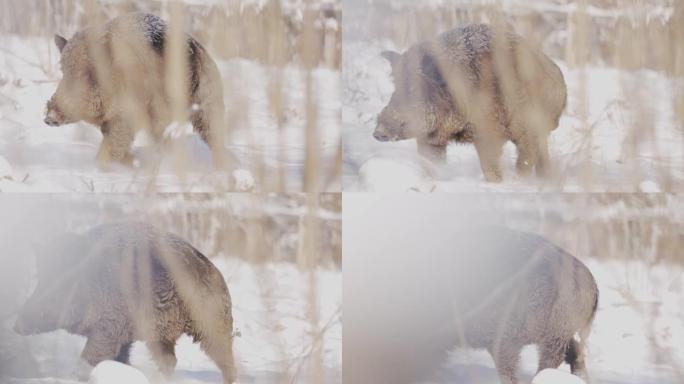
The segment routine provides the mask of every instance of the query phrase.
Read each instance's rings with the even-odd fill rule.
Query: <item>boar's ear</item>
[[[54,41],[60,52],[61,53],[64,47],[67,43],[67,39],[61,36],[56,34],[54,37]]]
[[[393,66],[396,64],[401,56],[401,54],[397,52],[393,51],[383,51],[381,54],[382,57],[389,61],[389,63]]]

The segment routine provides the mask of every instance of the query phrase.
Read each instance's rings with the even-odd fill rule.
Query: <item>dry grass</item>
[[[57,31],[69,35],[89,25],[95,20],[107,20],[127,12],[149,12],[165,18],[171,15],[171,8],[180,7],[184,19],[182,25],[219,59],[241,58],[254,60],[270,65],[280,66],[297,61],[311,65],[323,65],[333,68],[339,68],[339,50],[341,29],[325,24],[331,20],[341,23],[341,8],[339,3],[324,1],[306,1],[306,8],[288,6],[288,1],[268,0],[261,6],[254,2],[229,1],[200,4],[193,2],[157,0],[135,1],[55,0],[33,0],[21,1],[1,0],[0,32],[29,37],[40,36],[51,38]],[[297,58],[305,52],[306,57]]]
[[[530,195],[516,198],[517,204],[503,204],[507,223],[514,227],[520,225],[520,219],[528,215],[535,224],[531,230],[540,232],[556,243],[576,255],[606,260],[631,261],[644,261],[650,265],[673,263],[684,265],[684,258],[678,249],[684,241],[684,229],[681,215],[673,212],[681,208],[681,197],[676,194],[597,194],[550,194],[538,196]]]

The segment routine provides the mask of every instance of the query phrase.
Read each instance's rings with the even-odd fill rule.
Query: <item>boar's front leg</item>
[[[128,343],[122,343],[113,335],[111,333],[104,330],[96,330],[89,335],[85,346],[80,357],[93,366],[95,366],[102,361],[107,360],[116,360],[117,356],[120,354],[122,347]]]
[[[501,384],[518,384],[517,375],[517,371],[520,352],[521,354],[522,347],[511,343],[502,341],[499,346],[488,348],[488,350],[494,361]]]
[[[446,162],[446,145],[442,146],[438,146],[427,143],[420,141],[418,141],[417,149],[419,154],[430,161],[436,163],[441,164]]]
[[[119,162],[128,165],[132,165],[132,157],[129,152],[135,136],[133,130],[129,127],[119,117],[106,122],[100,127],[103,135],[103,140],[101,144],[96,158],[99,166],[106,166],[113,161]]]
[[[539,360],[538,367],[538,372],[548,368],[554,369],[558,368],[565,358],[565,354],[570,341],[558,339],[547,339],[538,345]]]

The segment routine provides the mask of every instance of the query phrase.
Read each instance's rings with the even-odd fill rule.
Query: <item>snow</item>
[[[233,184],[235,190],[244,192],[253,190],[255,187],[255,181],[252,175],[248,170],[242,169],[238,169],[232,172],[233,181],[232,186]]]
[[[90,374],[88,384],[118,384],[122,383],[133,384],[149,384],[149,382],[143,373],[136,369],[128,365],[113,361],[103,361],[93,368]]]
[[[417,154],[415,140],[386,143],[376,142],[372,136],[377,116],[388,101],[394,89],[389,65],[379,54],[384,50],[403,51],[407,48],[387,39],[369,37],[368,26],[361,25],[345,32],[343,50],[343,103],[342,118],[344,147],[343,186],[345,191],[415,190],[445,192],[523,192],[552,191],[621,192],[678,190],[684,187],[684,129],[675,114],[676,97],[684,88],[684,81],[653,70],[626,70],[593,64],[582,68],[569,67],[563,60],[553,57],[563,72],[568,88],[568,104],[557,129],[550,134],[549,151],[557,175],[548,182],[519,178],[515,171],[516,150],[512,143],[506,143],[501,161],[505,181],[498,184],[487,183],[482,174],[477,154],[473,146],[453,144],[448,147],[447,164],[432,170],[420,171],[426,166]],[[563,12],[570,12],[574,4],[563,4]],[[362,0],[357,8],[369,7]],[[355,17],[366,16],[357,9]],[[519,8],[510,5],[505,11]],[[406,2],[405,7],[418,6]],[[550,3],[538,1],[539,6]],[[430,176],[422,177],[426,171]]]
[[[601,383],[609,378],[614,382],[669,383],[677,382],[676,374],[668,364],[681,365],[684,360],[684,320],[681,304],[684,298],[682,281],[679,277],[684,271],[680,265],[665,265],[649,266],[642,261],[626,262],[598,262],[590,260],[587,264],[600,284],[600,305],[589,341],[589,357],[594,363],[596,372],[589,377],[596,377]],[[655,356],[668,356],[662,361]]]
[[[394,190],[425,190],[420,186],[427,186],[431,184],[426,173],[416,165],[410,163],[379,158],[380,159],[370,159],[362,165],[359,171],[360,179],[364,182],[365,189],[382,192],[390,192]]]
[[[545,369],[537,374],[533,379],[532,384],[586,384],[585,382],[576,376],[570,374],[556,369]]]
[[[648,20],[655,19],[667,20],[673,13],[673,0],[650,0],[622,7],[612,8],[610,2],[606,2],[608,6],[602,7],[592,4],[586,4],[582,5],[572,0],[501,0],[495,4],[508,14],[515,13],[523,14],[532,12],[555,13],[573,13],[581,10],[593,18],[607,17],[614,18],[627,16],[634,17],[644,17]],[[484,0],[477,1],[469,0],[382,0],[391,4],[394,8],[411,7],[416,7],[432,9],[440,11],[446,6],[453,6],[461,8],[477,7],[484,5],[491,5],[492,1]],[[640,15],[635,15],[635,11],[639,11]]]
[[[173,192],[201,192],[224,191],[230,189],[231,173],[214,169],[211,150],[187,124],[173,125],[166,130],[163,143],[157,146],[142,132],[133,143],[134,167],[115,166],[99,170],[94,161],[102,136],[97,128],[82,122],[58,127],[49,127],[43,123],[46,102],[55,90],[61,77],[58,64],[58,55],[51,39],[34,38],[0,35],[0,154],[14,170],[14,181],[0,180],[0,191],[53,192],[125,192],[148,191]],[[271,190],[282,172],[285,190],[298,191],[303,188],[304,166],[306,155],[306,72],[293,64],[279,69],[243,59],[217,60],[217,64],[223,77],[225,101],[231,136],[225,147],[236,158],[235,169],[240,169],[242,189]],[[312,96],[315,101],[316,121],[315,128],[317,139],[313,144],[320,158],[319,166],[324,176],[335,162],[340,140],[339,109],[339,71],[317,67],[311,72]],[[275,79],[282,79],[284,119],[280,127],[277,122],[269,96],[271,85]],[[334,180],[324,189],[334,191],[339,190],[339,183]],[[258,180],[252,187],[247,179]]]

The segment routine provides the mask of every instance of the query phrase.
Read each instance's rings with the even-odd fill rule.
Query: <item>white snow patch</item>
[[[556,369],[544,369],[535,376],[531,384],[586,384],[585,381],[578,377],[566,372]]]
[[[428,178],[426,173],[419,167],[414,164],[386,159],[379,158],[366,161],[361,167],[359,171],[359,183],[364,186],[364,189],[376,191],[407,191],[411,190],[418,191],[429,191],[434,184]]]
[[[650,180],[643,180],[639,185],[639,190],[640,192],[649,193],[655,193],[662,192],[662,190],[658,184],[657,182]]]
[[[103,361],[96,366],[91,372],[88,384],[120,384],[124,383],[129,384],[149,384],[149,382],[143,373],[134,367],[114,361]]]
[[[242,192],[252,191],[254,189],[256,184],[253,176],[251,172],[247,170],[243,169],[240,169],[233,171],[232,176],[234,190]]]

